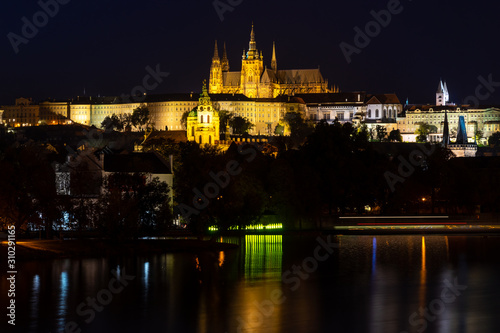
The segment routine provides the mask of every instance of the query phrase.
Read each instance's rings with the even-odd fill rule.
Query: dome
[[[194,108],[188,115],[188,117],[197,117],[197,108]]]

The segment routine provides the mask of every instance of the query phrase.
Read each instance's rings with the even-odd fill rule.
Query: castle
[[[328,89],[328,81],[324,79],[319,69],[306,69],[278,70],[275,44],[273,44],[273,53],[271,63],[271,68],[267,68],[264,64],[262,52],[257,50],[253,23],[252,25],[248,52],[243,52],[241,71],[229,71],[229,62],[227,56],[225,43],[222,60],[220,59],[218,51],[217,41],[215,41],[215,48],[210,71],[209,90],[209,94],[242,94],[249,98],[274,98],[280,95],[293,95],[299,93],[317,93],[338,92],[338,88]]]

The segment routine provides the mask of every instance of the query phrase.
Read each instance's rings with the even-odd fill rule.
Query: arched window
[[[210,123],[210,117],[211,116],[207,115],[207,123]]]
[[[368,111],[368,118],[372,118],[372,113],[370,108]]]
[[[208,143],[211,144],[212,143],[211,140],[211,136],[209,136],[209,138]]]
[[[199,139],[199,144],[202,144],[202,137],[200,134]]]
[[[203,115],[201,115],[200,118],[200,123],[203,123]]]
[[[375,111],[375,118],[379,118],[379,111],[377,108]]]
[[[194,125],[191,129],[191,136],[193,136],[194,138],[195,134],[195,128]]]

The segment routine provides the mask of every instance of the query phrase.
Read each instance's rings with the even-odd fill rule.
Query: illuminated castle
[[[249,47],[248,51],[243,53],[241,71],[229,71],[229,62],[227,56],[225,44],[222,60],[220,59],[216,40],[214,54],[210,71],[209,92],[212,94],[242,94],[250,98],[274,98],[280,95],[293,95],[299,93],[315,93],[338,92],[338,87],[332,90],[328,89],[328,81],[323,78],[319,69],[282,70],[278,70],[275,46],[273,43],[273,52],[270,70],[264,66],[263,55],[257,50],[254,29],[252,25]]]

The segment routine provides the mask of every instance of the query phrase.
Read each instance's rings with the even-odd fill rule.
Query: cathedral
[[[318,93],[337,92],[338,88],[328,89],[328,81],[323,78],[319,69],[310,69],[278,70],[275,45],[273,43],[273,53],[271,63],[271,68],[267,68],[264,64],[262,52],[257,50],[253,23],[248,51],[243,53],[241,71],[230,71],[225,44],[223,54],[222,60],[220,59],[218,51],[217,40],[215,43],[215,49],[210,72],[209,89],[209,93],[214,94],[242,94],[250,98],[274,98],[280,95],[292,95],[300,93]]]

